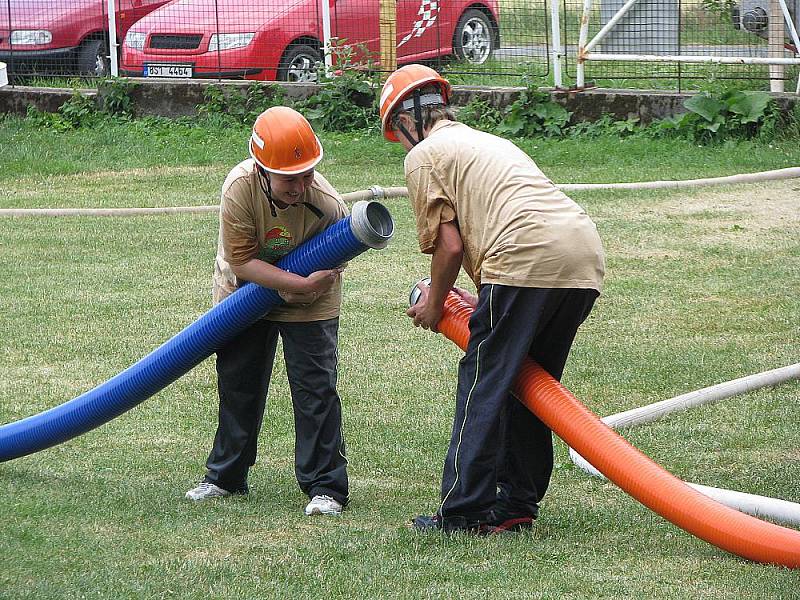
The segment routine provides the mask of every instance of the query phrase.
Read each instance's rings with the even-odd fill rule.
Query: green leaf
[[[723,103],[709,96],[708,94],[703,93],[694,96],[688,99],[684,102],[684,106],[691,111],[699,115],[708,121],[713,122],[716,116],[720,114],[725,107]]]
[[[749,123],[756,123],[764,117],[766,108],[770,101],[770,97],[766,92],[754,91],[742,91],[734,93],[727,102],[729,111],[740,116],[740,122],[744,124]]]

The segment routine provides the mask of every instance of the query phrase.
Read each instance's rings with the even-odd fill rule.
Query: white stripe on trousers
[[[473,393],[478,382],[480,371],[480,355],[481,347],[487,339],[483,339],[478,345],[476,352],[475,378],[469,393],[465,404],[463,421],[459,433],[459,438],[454,458],[454,464],[455,478],[453,484],[441,502],[438,513],[443,516],[443,507],[449,497],[456,487],[459,481],[459,475],[458,462],[463,435],[469,413],[469,409],[471,402]],[[490,284],[489,289],[490,335],[494,325],[493,312],[493,298],[494,284]]]

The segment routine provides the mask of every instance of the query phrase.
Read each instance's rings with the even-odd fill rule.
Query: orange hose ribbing
[[[795,568],[800,567],[800,532],[763,521],[720,504],[690,487],[635,448],[589,410],[564,387],[533,360],[527,358],[517,378],[514,393],[527,408],[560,437],[620,488],[650,509],[684,530],[720,548],[749,560]],[[465,350],[469,339],[468,320],[473,309],[452,291],[446,299],[443,317],[438,324],[439,332]]]

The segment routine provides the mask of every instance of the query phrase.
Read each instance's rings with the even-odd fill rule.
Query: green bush
[[[139,85],[130,79],[120,78],[109,78],[100,82],[98,86],[98,100],[99,110],[107,115],[112,115],[124,117],[131,117],[133,114],[133,99],[130,93]]]
[[[677,135],[686,137],[700,143],[706,143],[726,139],[751,139],[755,137],[770,138],[777,134],[776,128],[780,115],[777,105],[766,92],[729,90],[718,95],[702,92],[683,102],[687,112],[677,116],[654,122],[648,129],[652,135]]]
[[[488,131],[493,131],[502,123],[504,115],[502,111],[494,106],[487,100],[476,95],[472,97],[468,103],[459,109],[458,114],[459,121],[477,129]]]
[[[530,137],[538,136],[553,137],[562,136],[565,132],[572,114],[560,105],[552,101],[548,93],[539,91],[533,87],[528,87],[521,92],[519,97],[509,108],[501,123],[494,129],[495,133],[503,135]]]
[[[376,91],[381,89],[379,78],[380,73],[375,70],[373,56],[365,46],[354,46],[344,43],[332,46],[332,51],[337,68],[332,74],[326,73],[324,65],[320,65],[318,76],[323,85],[318,93],[296,104],[296,108],[306,116],[314,127],[328,131],[347,132],[366,130],[378,131],[379,115]]]
[[[74,89],[71,98],[60,107],[55,114],[42,111],[30,104],[27,109],[27,117],[40,127],[62,132],[80,128],[94,126],[98,120],[102,118],[97,109],[94,97],[84,95]]]
[[[204,102],[197,106],[198,117],[202,119],[251,125],[261,112],[273,106],[285,104],[285,91],[279,86],[262,82],[253,82],[243,91],[236,89],[227,89],[222,86],[209,85],[203,90]]]

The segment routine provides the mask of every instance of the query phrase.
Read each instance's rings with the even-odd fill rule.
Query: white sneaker
[[[337,501],[331,497],[326,495],[315,495],[305,508],[305,514],[309,516],[317,514],[338,516],[342,514],[343,506]]]
[[[186,493],[184,498],[194,501],[201,501],[217,497],[225,497],[230,495],[232,493],[210,482],[203,482]]]

